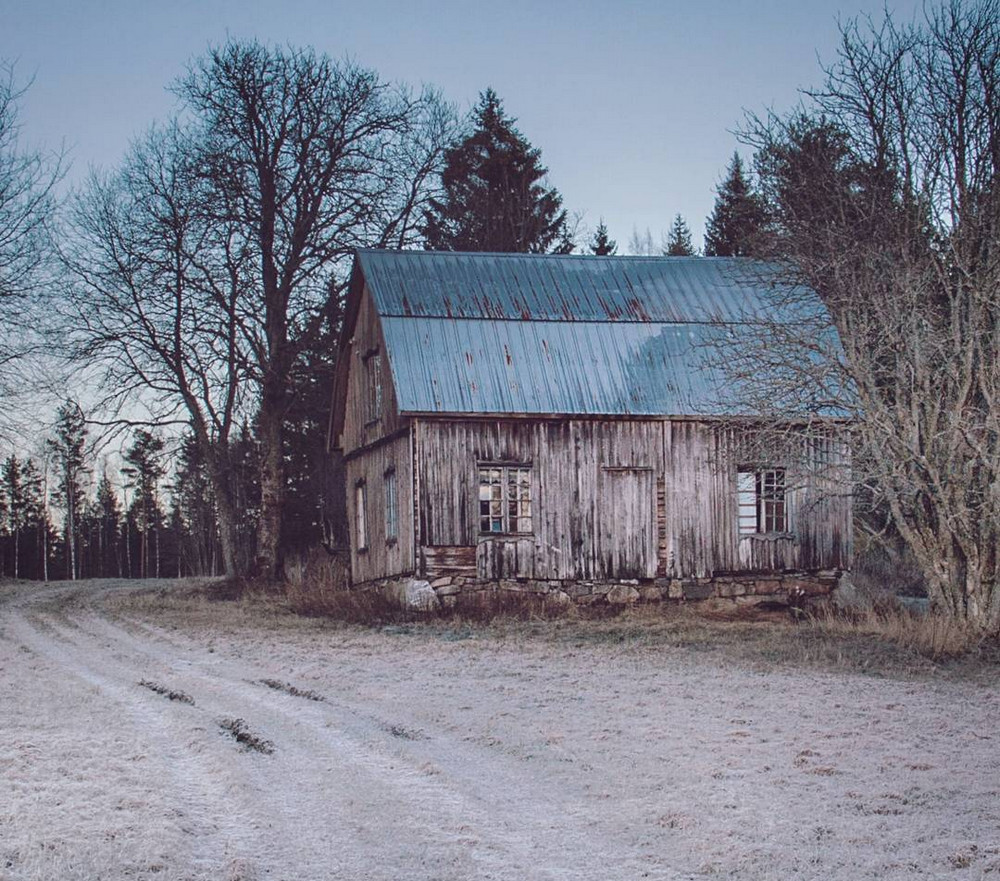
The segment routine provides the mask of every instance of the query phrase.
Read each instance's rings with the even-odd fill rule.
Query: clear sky
[[[797,89],[819,82],[819,61],[833,58],[837,39],[836,17],[881,12],[884,0],[687,0],[506,2],[358,0],[243,0],[0,0],[0,58],[15,61],[20,79],[35,78],[23,109],[23,136],[32,144],[53,147],[65,142],[74,165],[68,180],[79,180],[90,165],[115,165],[132,136],[171,114],[175,100],[164,88],[182,72],[188,60],[230,36],[314,47],[335,57],[348,55],[389,79],[436,85],[465,112],[488,84],[494,86],[525,136],[539,148],[568,209],[582,212],[592,228],[602,215],[622,248],[632,229],[650,227],[657,238],[678,211],[685,216],[699,244],[717,185],[737,142],[733,134],[746,109],[787,108],[797,100]],[[898,19],[908,20],[920,4],[915,0],[887,0]]]

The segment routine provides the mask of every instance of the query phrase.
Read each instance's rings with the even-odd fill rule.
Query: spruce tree
[[[705,255],[725,257],[756,256],[760,254],[767,225],[767,220],[763,201],[753,189],[743,170],[743,165],[738,153],[734,153],[725,180],[718,188],[716,201],[711,215],[706,222]]]
[[[694,256],[695,252],[692,244],[691,233],[682,215],[678,213],[675,217],[668,234],[668,238],[664,252],[666,256]]]
[[[426,248],[430,250],[540,253],[565,252],[567,240],[566,215],[559,192],[545,184],[547,169],[541,164],[541,151],[533,147],[514,126],[516,119],[506,116],[500,99],[492,89],[486,89],[474,111],[472,133],[446,152],[442,178],[443,196],[429,201],[422,229]]]
[[[55,502],[64,510],[64,541],[66,552],[67,577],[73,580],[79,577],[79,563],[77,556],[80,518],[84,505],[83,481],[88,471],[85,458],[86,428],[84,414],[76,402],[68,400],[57,409],[57,419],[54,435],[48,442],[48,449],[53,454],[58,477],[54,495]]]
[[[25,577],[48,580],[48,566],[50,550],[54,543],[55,531],[49,516],[46,495],[47,480],[30,458],[22,462],[21,483],[25,498],[25,551],[23,555]]]
[[[128,465],[121,470],[129,479],[129,485],[135,492],[130,510],[140,538],[139,556],[140,577],[149,577],[152,571],[158,577],[160,573],[159,534],[163,519],[163,513],[159,503],[159,483],[166,472],[162,462],[164,441],[147,431],[141,429],[136,431],[132,445],[126,452],[124,457]],[[150,563],[151,553],[153,557],[152,567]]]
[[[95,514],[98,521],[97,552],[97,577],[119,577],[123,575],[122,566],[121,543],[122,515],[120,503],[109,476],[105,469],[98,484],[96,497]]]
[[[592,254],[596,256],[612,256],[616,254],[617,250],[617,242],[609,237],[608,230],[602,218],[599,223],[593,239],[589,247]]]
[[[28,512],[28,501],[23,480],[23,464],[12,454],[4,461],[1,469],[3,494],[6,505],[5,515],[7,532],[10,538],[11,549],[10,572],[15,579],[19,578],[21,573],[21,539]]]

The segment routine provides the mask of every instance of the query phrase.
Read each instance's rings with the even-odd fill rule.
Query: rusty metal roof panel
[[[710,363],[710,340],[714,327],[692,324],[482,320],[456,321],[447,318],[383,318],[383,332],[401,411],[424,413],[610,415],[658,416],[719,414],[725,389],[722,376]]]
[[[374,250],[358,251],[358,259],[380,316],[602,322],[738,322],[762,306],[761,286],[769,284],[767,266],[747,260],[728,258],[541,256],[537,255]]]

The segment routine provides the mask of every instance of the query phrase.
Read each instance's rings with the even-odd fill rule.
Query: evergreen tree
[[[96,569],[95,574],[99,577],[119,577],[123,576],[121,545],[122,515],[120,502],[106,470],[98,484],[96,497],[95,512],[98,530],[97,537]]]
[[[608,230],[602,218],[599,223],[593,239],[589,247],[592,254],[596,256],[612,256],[616,254],[617,250],[617,242],[609,237]]]
[[[665,256],[694,256],[695,252],[692,244],[690,231],[682,215],[678,213],[675,217],[668,234],[668,238],[665,249]]]
[[[10,539],[9,570],[14,579],[21,577],[21,546],[22,534],[27,524],[28,500],[24,484],[24,465],[12,454],[3,463],[0,473],[2,477],[3,498],[5,506],[6,531]]]
[[[207,465],[194,436],[186,435],[181,441],[172,495],[171,530],[174,534],[178,567],[184,573],[196,575],[213,575],[218,573],[221,560],[219,532],[214,495]]]
[[[50,519],[46,501],[46,482],[33,461],[29,459],[22,461],[20,482],[24,500],[24,514],[22,566],[23,577],[47,580],[49,556],[55,541],[55,529]]]
[[[125,452],[125,460],[129,465],[121,470],[129,479],[129,488],[135,490],[130,510],[139,539],[139,577],[146,578],[153,574],[159,577],[160,563],[160,533],[163,523],[163,514],[159,501],[159,483],[166,471],[161,460],[165,442],[148,431],[136,430],[132,446]]]
[[[282,526],[283,547],[294,554],[321,543],[346,544],[346,534],[330,541],[340,526],[346,529],[344,469],[340,454],[331,454],[326,447],[326,435],[329,422],[331,402],[330,391],[335,371],[342,316],[340,298],[332,295],[321,326],[316,335],[316,344],[303,351],[293,370],[291,385],[295,392],[294,401],[286,417],[286,436],[288,440],[287,467],[288,479],[285,517]]]
[[[759,255],[762,249],[767,226],[767,217],[763,201],[753,189],[744,172],[742,162],[738,153],[734,153],[725,181],[718,187],[716,200],[711,216],[707,219],[704,251],[706,256],[734,257]]]
[[[64,509],[64,528],[63,532],[67,578],[74,579],[79,578],[79,567],[77,557],[77,547],[79,535],[79,521],[84,505],[83,481],[87,473],[85,457],[86,428],[83,412],[76,402],[68,400],[57,409],[57,419],[54,436],[48,442],[49,449],[54,456],[57,472],[57,483],[53,496],[55,503]]]
[[[566,245],[566,214],[558,191],[545,185],[547,170],[541,163],[541,152],[529,143],[514,126],[516,120],[505,115],[501,101],[492,89],[486,89],[474,111],[472,133],[447,151],[442,176],[443,194],[440,199],[431,199],[425,214],[422,230],[427,248],[431,250],[545,253]]]

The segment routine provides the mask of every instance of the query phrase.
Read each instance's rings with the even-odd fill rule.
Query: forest
[[[327,452],[325,439],[343,299],[352,253],[359,247],[613,255],[620,247],[603,221],[566,208],[541,155],[489,86],[465,117],[440,91],[386,81],[375,71],[304,49],[230,40],[193,59],[171,85],[180,110],[138,135],[120,163],[65,191],[66,157],[26,149],[19,139],[18,115],[32,96],[8,62],[0,88],[0,297],[10,318],[0,340],[7,446],[0,493],[0,572],[33,579],[214,574],[281,581],[285,559],[310,548],[344,545],[340,464]],[[852,420],[858,529],[917,560],[934,606],[992,631],[1000,629],[1000,138],[1000,8],[995,0],[945,0],[913,22],[862,19],[842,22],[838,55],[794,109],[749,112],[738,128],[743,149],[721,173],[701,252],[680,213],[661,237],[633,228],[623,252],[672,257],[744,256],[769,260],[792,282],[819,292],[827,311],[797,328],[764,325],[755,349],[726,353],[735,389],[769,419],[788,422],[834,401]],[[52,398],[52,389],[69,389],[48,416],[34,402]]]

